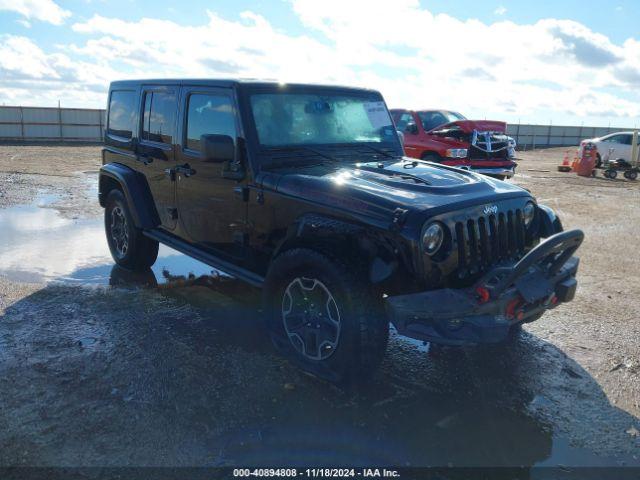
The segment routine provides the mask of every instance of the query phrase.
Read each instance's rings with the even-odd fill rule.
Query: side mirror
[[[405,128],[405,132],[412,134],[418,134],[418,128],[416,124],[414,123],[408,123]]]
[[[218,163],[234,161],[235,157],[235,146],[233,138],[227,135],[209,134],[205,134],[200,137],[200,145],[203,158],[205,162]]]

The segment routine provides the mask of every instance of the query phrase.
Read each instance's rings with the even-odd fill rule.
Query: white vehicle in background
[[[601,167],[603,163],[609,160],[622,159],[631,164],[633,164],[631,157],[632,155],[632,144],[633,132],[629,131],[625,132],[617,132],[600,137],[581,141],[580,147],[577,154],[581,158],[583,146],[588,143],[592,143],[596,145],[597,149],[597,158],[596,167]]]

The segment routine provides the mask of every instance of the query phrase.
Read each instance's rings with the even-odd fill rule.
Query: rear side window
[[[235,141],[236,133],[234,108],[230,97],[224,95],[204,94],[191,94],[188,100],[188,104],[186,144],[186,148],[198,151],[200,150],[200,136],[206,134],[215,134],[231,136]]]
[[[141,139],[155,142],[171,144],[173,140],[173,134],[175,122],[176,106],[176,96],[174,92],[146,92],[144,98],[144,107],[142,131]]]
[[[109,104],[109,112],[107,132],[111,135],[128,139],[132,139],[132,134],[136,107],[135,106],[137,98],[135,91],[121,90],[123,91],[112,91]]]

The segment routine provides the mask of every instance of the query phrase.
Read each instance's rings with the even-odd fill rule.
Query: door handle
[[[195,169],[192,169],[188,163],[181,165],[175,167],[174,170],[176,173],[181,174],[186,177],[189,177],[196,174],[197,173]]]
[[[143,154],[139,154],[137,155],[136,156],[136,160],[143,163],[145,165],[147,165],[153,162],[153,158]]]

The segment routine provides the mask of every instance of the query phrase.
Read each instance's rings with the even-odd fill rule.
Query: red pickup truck
[[[498,121],[482,121],[468,120],[458,113],[444,110],[426,110],[416,111],[401,109],[392,109],[391,113],[397,129],[403,133],[405,151],[408,156],[467,169],[501,179],[510,178],[514,175],[516,164],[515,159],[515,141],[506,135],[506,123]]]

